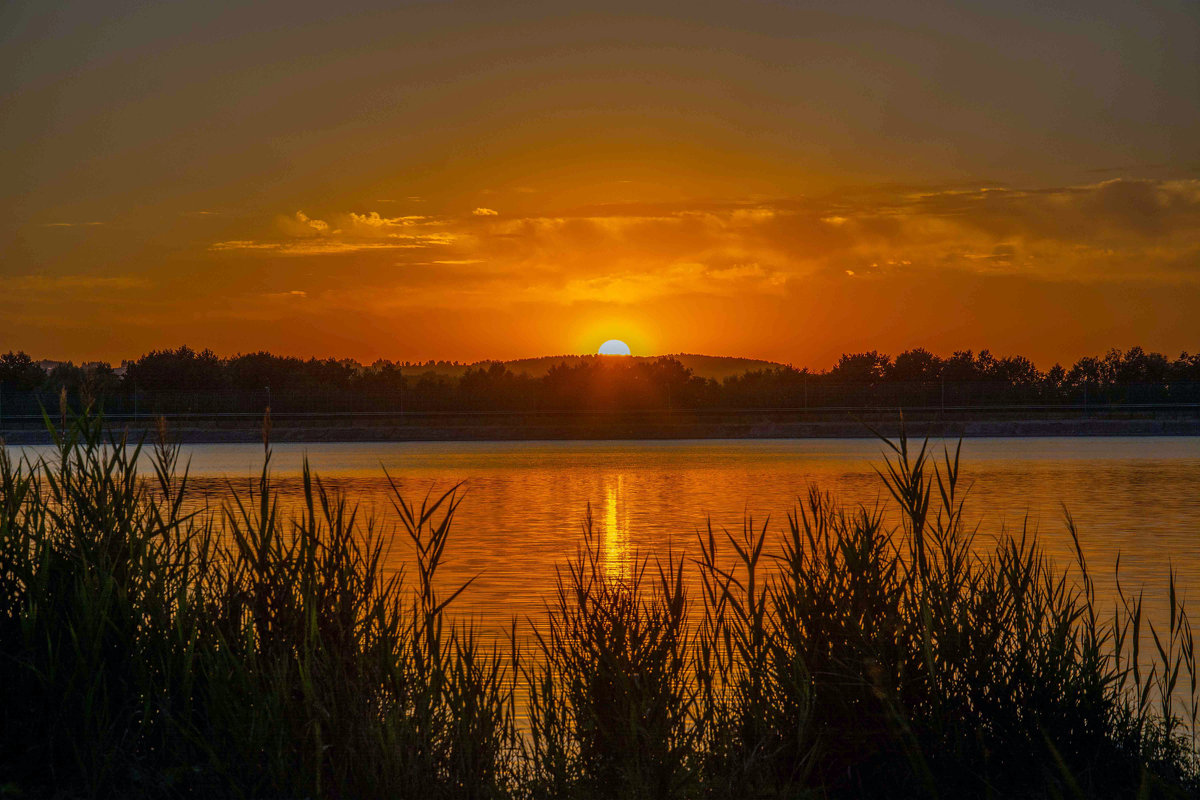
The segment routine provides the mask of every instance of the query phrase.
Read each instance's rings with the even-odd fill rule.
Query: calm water
[[[477,581],[457,602],[459,612],[470,612],[488,627],[503,627],[512,616],[537,615],[565,558],[576,550],[588,505],[613,569],[621,569],[633,555],[692,552],[697,531],[711,518],[715,526],[739,531],[745,514],[779,534],[796,499],[813,482],[849,503],[887,502],[886,491],[873,471],[882,461],[880,442],[863,440],[312,444],[275,446],[272,464],[278,487],[293,501],[299,489],[298,473],[304,455],[327,484],[349,493],[387,525],[393,524],[385,467],[411,500],[465,481],[466,496],[456,519],[443,577],[449,585],[478,574]],[[1119,552],[1123,585],[1146,587],[1148,595],[1162,591],[1173,566],[1184,588],[1200,594],[1200,438],[1023,438],[966,440],[963,445],[963,474],[970,487],[967,508],[985,540],[1005,528],[1018,531],[1027,519],[1063,565],[1074,559],[1061,508],[1064,503],[1079,524],[1088,561],[1102,593],[1113,591],[1112,572]],[[219,444],[186,447],[196,485],[216,504],[234,488],[248,487],[261,466],[261,446]],[[393,567],[407,559],[407,550],[400,541],[392,552]]]

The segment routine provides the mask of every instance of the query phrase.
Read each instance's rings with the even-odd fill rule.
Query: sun
[[[598,353],[602,355],[630,355],[631,351],[629,347],[625,342],[616,339],[612,339],[604,342],[599,348]]]

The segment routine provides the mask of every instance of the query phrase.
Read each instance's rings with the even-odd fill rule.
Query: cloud
[[[92,227],[105,225],[103,222],[95,221],[89,221],[85,222],[58,222],[42,223],[41,227],[69,228],[78,227]]]
[[[1030,190],[991,187],[974,190],[946,190],[859,201],[843,215],[848,219],[837,228],[847,238],[831,254],[875,260],[897,260],[897,256],[927,269],[956,269],[970,271],[1007,271],[1045,278],[1083,280],[1173,279],[1200,274],[1200,181],[1160,181],[1119,179],[1083,186]]]
[[[374,211],[321,214],[322,220],[292,214],[274,236],[248,237],[214,243],[211,250],[300,257],[358,254],[339,268],[336,281],[344,284],[351,268],[363,290],[345,290],[366,306],[498,307],[521,301],[567,305],[592,301],[625,304],[682,295],[740,298],[780,296],[821,278],[871,280],[892,275],[914,286],[946,276],[1018,276],[1047,282],[1200,282],[1200,180],[1120,179],[1078,186],[1029,188],[999,186],[879,187],[817,197],[553,207],[528,215],[386,216]]]
[[[478,207],[473,210],[472,214],[475,216],[498,216],[499,212],[493,209],[485,207]]]
[[[297,211],[295,215],[296,222],[311,228],[320,233],[326,233],[329,229],[329,224],[322,220],[309,218],[303,211]]]
[[[416,215],[389,218],[383,217],[377,212],[373,211],[364,214],[350,213],[349,216],[353,226],[363,226],[370,228],[410,227],[431,222],[432,218],[428,216]]]
[[[279,243],[268,243],[256,242],[252,240],[231,240],[227,241],[217,242],[210,245],[209,249],[215,251],[244,250],[277,250],[283,246]]]
[[[271,237],[224,240],[211,244],[208,249],[215,252],[237,251],[292,256],[336,255],[368,251],[426,248],[444,246],[457,240],[457,235],[441,229],[445,221],[426,215],[386,217],[376,211],[339,213],[331,216],[332,222],[313,218],[301,211],[291,215],[282,215],[276,218],[276,235]]]
[[[329,240],[286,242],[261,242],[249,240],[234,240],[214,243],[209,249],[217,252],[228,251],[250,251],[267,252],[287,256],[311,256],[334,255],[371,251],[416,248],[421,248],[437,243],[432,241],[426,241],[427,237],[403,237],[403,240],[391,241],[353,241]]]
[[[637,303],[674,295],[696,295],[735,296],[742,293],[759,294],[779,294],[786,285],[787,276],[780,272],[766,268],[758,264],[739,264],[717,269],[708,264],[682,262],[654,272],[630,271],[568,281],[562,289],[551,292],[550,297],[540,296],[537,287],[530,287],[525,294],[531,299],[554,299],[567,302]]]

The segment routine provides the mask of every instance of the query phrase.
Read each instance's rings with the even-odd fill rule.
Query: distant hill
[[[670,356],[678,360],[696,375],[707,378],[721,380],[728,376],[739,375],[748,371],[757,370],[783,368],[788,365],[764,360],[738,357],[714,356],[695,354],[675,354]]]
[[[432,365],[413,365],[402,368],[409,375],[430,372],[455,377],[462,375],[467,369],[484,368],[500,362],[512,372],[525,374],[535,377],[543,375],[553,366],[561,364],[572,366],[608,356],[588,355],[560,355],[504,361],[484,361],[473,364],[453,364],[444,362]],[[781,368],[785,365],[774,362],[747,358],[678,353],[664,356],[676,359],[697,376],[722,380],[728,376],[737,375],[753,370]],[[630,356],[633,360],[652,361],[663,356]]]

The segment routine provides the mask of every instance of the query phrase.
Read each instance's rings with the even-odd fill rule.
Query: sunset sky
[[[639,354],[686,352],[757,357],[822,368],[848,350],[981,349],[1029,355],[1041,366],[1136,343],[1171,355],[1200,349],[1200,3],[660,2],[180,3],[7,1],[0,11],[0,351],[20,348],[42,358],[119,360],[167,346],[393,360],[512,358],[595,350],[605,339],[623,339]]]

